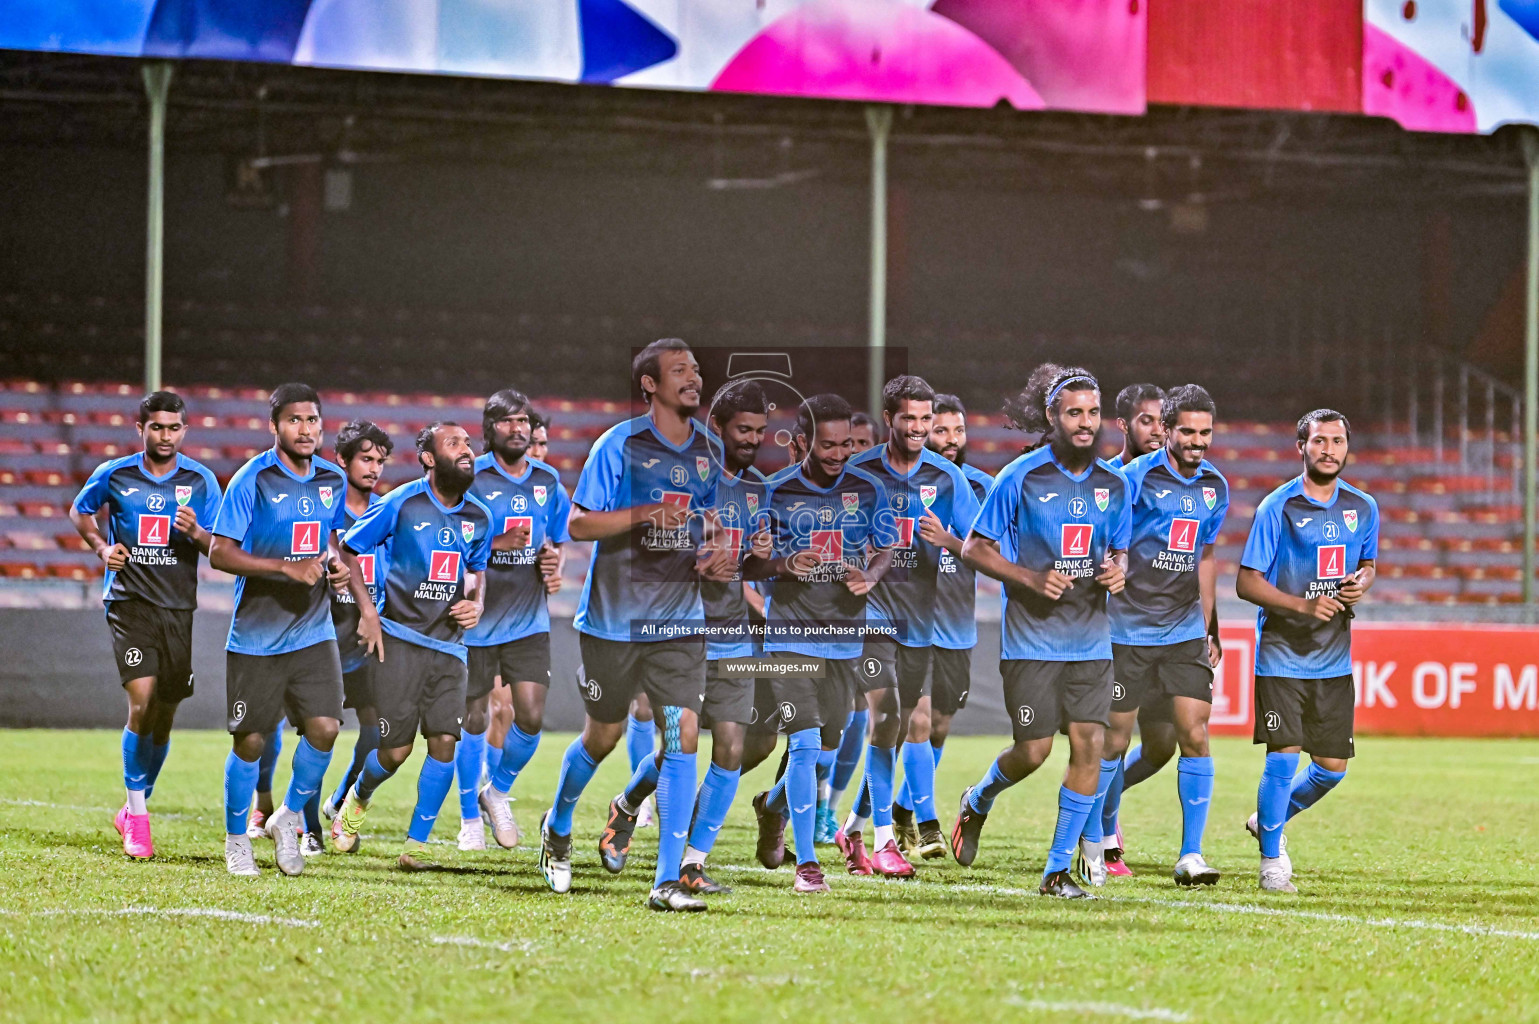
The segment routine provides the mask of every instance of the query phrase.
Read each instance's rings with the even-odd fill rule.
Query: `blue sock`
[[[555,797],[547,825],[554,834],[568,836],[571,832],[573,815],[577,801],[596,771],[597,764],[586,750],[579,735],[568,747],[563,757]]]
[[[246,833],[259,767],[258,762],[242,760],[232,749],[226,760],[225,770],[224,803],[227,835],[242,835]]]
[[[739,786],[740,771],[728,771],[711,762],[697,793],[694,816],[687,844],[702,853],[709,853],[713,847],[720,829],[724,823]]]
[[[273,776],[283,744],[284,721],[280,720],[279,725],[270,733],[264,736],[264,748],[258,762],[259,772],[256,782],[256,791],[272,793],[273,785]]]
[[[914,809],[912,796],[909,783],[909,775],[907,765],[905,760],[904,775],[894,796],[894,808],[901,807],[912,813]],[[907,747],[912,744],[905,743],[905,753]]]
[[[872,814],[871,790],[868,779],[862,774],[859,790],[852,811],[857,817],[869,819]]]
[[[163,766],[168,756],[170,744],[169,738],[165,744],[154,744],[151,739],[151,751],[148,764],[147,784],[145,791],[147,800],[153,793],[154,787]],[[141,743],[141,753],[143,747]]]
[[[789,753],[785,789],[788,800],[797,865],[818,860],[815,850],[816,812],[816,762],[821,743],[819,730],[814,727],[793,732],[788,741]]]
[[[817,756],[815,769],[817,790],[820,807],[825,784],[830,784],[838,750],[822,750],[820,740],[820,748]]]
[[[1133,771],[1139,764],[1142,758],[1142,748],[1141,744],[1131,748],[1123,759],[1123,777],[1122,786],[1123,790],[1136,785],[1145,777],[1142,772]],[[1133,772],[1133,778],[1128,778],[1129,772]]]
[[[1101,814],[1103,838],[1116,835],[1117,831],[1121,797],[1124,788],[1125,770],[1125,761],[1120,757],[1117,762],[1117,769],[1107,791]]]
[[[1102,822],[1103,810],[1107,795],[1121,765],[1121,759],[1111,760],[1102,759],[1100,767],[1094,804],[1085,824],[1084,832],[1081,838],[1088,842],[1099,843],[1104,837]]]
[[[461,820],[479,819],[480,812],[477,798],[480,784],[480,775],[485,762],[485,753],[487,744],[485,732],[473,733],[463,730],[456,750],[455,759]]]
[[[765,796],[765,808],[784,817],[789,816],[789,798],[787,790],[789,783],[789,748],[787,754],[787,772],[777,779]]]
[[[359,778],[369,754],[377,748],[380,740],[378,725],[367,725],[360,723],[359,735],[355,743],[352,759],[346,773],[331,798],[332,807],[340,808],[348,792]]]
[[[285,807],[295,813],[302,813],[307,802],[319,792],[324,780],[324,776],[332,755],[330,751],[322,752],[311,745],[307,738],[302,737],[296,748],[291,763],[291,780],[284,802]]]
[[[378,756],[378,749],[368,752],[356,784],[356,791],[360,800],[366,804],[380,785],[394,775],[394,770],[384,770]]]
[[[128,790],[141,792],[147,790],[147,767],[141,759],[141,747],[149,747],[151,742],[149,737],[144,737],[142,741],[139,735],[126,727],[121,734],[121,752],[124,783]]]
[[[1330,771],[1311,761],[1303,774],[1295,777],[1291,790],[1287,815],[1288,819],[1313,805],[1345,778],[1346,773]]]
[[[897,753],[896,748],[880,747],[873,744],[868,747],[866,776],[871,806],[871,819],[874,826],[890,826],[892,822],[892,799]]]
[[[848,789],[860,760],[861,753],[865,746],[868,721],[868,712],[863,710],[852,712],[847,720],[836,755],[831,784],[834,791],[841,793]]]
[[[904,786],[909,788],[912,798],[911,808],[917,822],[928,822],[937,818],[935,807],[935,769],[933,748],[928,742],[904,743],[901,753],[904,770]]]
[[[660,783],[661,767],[657,757],[654,755],[645,759],[637,765],[624,791],[625,802],[639,811],[642,802],[656,791]]]
[[[997,758],[990,765],[982,780],[973,787],[970,804],[974,811],[984,814],[990,813],[995,800],[1004,790],[1015,784],[1015,780],[1011,780],[1003,773]]]
[[[1183,820],[1183,837],[1180,855],[1184,856],[1190,853],[1201,853],[1203,840],[1214,786],[1214,771],[1211,757],[1183,757],[1178,759],[1178,793],[1181,799]]]
[[[1057,822],[1044,873],[1044,879],[1056,871],[1067,871],[1071,866],[1074,848],[1096,801],[1095,795],[1080,794],[1062,786],[1059,793]]]
[[[658,810],[658,847],[654,886],[678,880],[693,810],[697,777],[697,754],[671,751],[664,754],[656,790]],[[674,709],[664,708],[665,715]]]
[[[656,756],[656,729],[654,720],[641,721],[631,716],[627,716],[626,745],[630,767],[633,773],[643,760]]]
[[[938,769],[945,749],[943,745],[937,745],[932,742],[932,754],[934,765]]]
[[[321,795],[319,786],[304,803],[303,814],[306,832],[318,836],[324,835],[321,823],[320,810]]]
[[[1258,789],[1257,808],[1262,857],[1273,858],[1280,856],[1281,842],[1291,796],[1292,784],[1299,758],[1299,753],[1269,752],[1266,756],[1264,769]]]
[[[510,792],[519,774],[532,758],[539,744],[542,733],[527,734],[515,723],[510,727],[501,750],[501,758],[495,758],[495,765],[492,772],[492,784],[497,791],[504,793]]]
[[[418,797],[408,830],[408,839],[426,842],[430,836],[440,810],[454,782],[455,761],[439,761],[428,754],[424,760],[418,779]]]

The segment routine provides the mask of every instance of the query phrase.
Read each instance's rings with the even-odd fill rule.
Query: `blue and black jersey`
[[[724,637],[729,631],[741,639],[709,641],[706,655],[712,659],[753,656],[755,645],[749,633],[750,608],[744,593],[741,565],[748,552],[748,540],[768,523],[767,486],[765,478],[756,468],[748,467],[735,478],[723,473],[718,484],[716,514],[728,546],[737,552],[738,571],[730,582],[701,580],[701,591],[706,620]]]
[[[1111,658],[1106,590],[1093,581],[1109,551],[1126,549],[1130,538],[1131,514],[1128,485],[1121,473],[1099,458],[1078,476],[1070,473],[1055,457],[1049,445],[1016,458],[998,475],[971,532],[996,542],[1002,555],[1019,566],[1040,572],[1056,570],[1076,581],[1056,602],[1027,588],[1006,587],[1003,601],[1002,658],[1009,660],[1070,661],[1099,660]]]
[[[805,579],[783,577],[776,579],[767,606],[766,652],[790,652],[812,657],[847,659],[861,656],[868,596],[852,594],[844,582],[847,570],[866,566],[869,550],[891,548],[898,540],[888,495],[879,481],[865,472],[846,466],[839,478],[825,488],[815,485],[803,471],[774,477],[769,483],[767,496],[776,559],[810,549],[818,554],[822,568]]]
[[[191,539],[173,528],[178,508],[187,505],[195,511],[199,524],[208,529],[215,521],[222,500],[217,480],[205,466],[179,453],[173,468],[160,478],[149,474],[141,453],[103,463],[92,474],[72,504],[76,512],[93,516],[104,506],[109,510],[106,534],[109,544],[124,544],[130,551],[129,563],[120,571],[107,570],[103,588],[103,602],[136,599],[168,609],[196,609],[198,549]]]
[[[362,666],[367,654],[357,640],[360,612],[350,589],[339,591],[333,590],[331,594],[333,624],[335,628],[344,672],[351,672]],[[375,571],[376,567],[374,552],[357,554],[357,560],[364,584],[377,610],[383,610],[384,590],[379,584]],[[344,531],[351,528],[359,519],[344,504]],[[368,498],[370,508],[381,499],[371,492]]]
[[[523,549],[491,552],[487,570],[485,610],[478,625],[465,634],[465,645],[475,647],[496,646],[550,630],[546,588],[537,563],[537,553],[547,540],[554,544],[566,543],[570,503],[553,466],[529,457],[520,476],[509,475],[489,452],[476,459],[476,476],[469,493],[490,511],[494,537],[521,527],[529,529],[529,542]]]
[[[933,645],[937,647],[956,650],[971,649],[977,645],[976,603],[976,573],[958,558],[941,548],[936,579]],[[970,484],[979,508],[994,479],[977,467],[964,464],[959,467]],[[958,536],[967,536],[965,531]]]
[[[1203,616],[1197,570],[1205,547],[1216,542],[1229,507],[1229,487],[1223,475],[1205,459],[1190,480],[1172,467],[1167,450],[1163,448],[1136,459],[1123,470],[1131,492],[1133,521],[1125,589],[1109,599],[1112,642],[1122,645],[1163,646],[1206,637],[1209,625]]]
[[[402,641],[467,660],[462,630],[449,613],[450,608],[465,597],[464,573],[485,571],[488,562],[492,524],[491,513],[476,499],[468,494],[453,508],[441,504],[424,476],[398,487],[372,506],[345,534],[342,543],[356,554],[373,552],[377,578],[383,581],[385,600],[382,631]]]
[[[245,463],[230,481],[212,532],[240,544],[242,549],[257,557],[297,561],[326,556],[331,535],[346,525],[346,477],[338,465],[313,456],[307,475],[297,476],[280,461],[276,449],[269,449]],[[235,606],[227,647],[233,653],[277,656],[336,638],[330,615],[329,584],[324,578],[308,588],[288,580],[236,577]]]
[[[1270,493],[1258,507],[1241,561],[1242,567],[1256,570],[1282,592],[1307,599],[1335,595],[1347,576],[1356,571],[1362,561],[1377,559],[1380,515],[1375,500],[1365,492],[1339,479],[1331,501],[1323,504],[1305,494],[1302,474]],[[1311,617],[1259,610],[1256,675],[1306,679],[1334,678],[1351,674],[1350,617],[1341,613],[1324,623]]]
[[[916,464],[908,474],[899,474],[887,460],[888,445],[882,444],[851,458],[849,465],[874,477],[886,490],[897,534],[891,567],[872,591],[868,614],[872,622],[884,622],[895,631],[896,640],[905,646],[924,647],[933,643],[938,568],[944,549],[921,539],[918,523],[926,512],[934,514],[950,534],[966,539],[980,506],[968,479],[953,462],[924,447]]]
[[[679,528],[660,528],[650,523],[597,541],[574,620],[579,631],[602,639],[644,642],[703,632],[704,616],[696,564],[703,537],[704,515],[716,505],[720,473],[718,456],[705,429],[693,419],[690,437],[680,446],[673,445],[656,430],[650,416],[642,415],[615,425],[594,442],[571,500],[575,506],[599,513],[661,503],[690,509],[689,523]]]

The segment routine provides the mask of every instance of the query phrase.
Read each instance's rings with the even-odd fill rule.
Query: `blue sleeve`
[[[1123,487],[1123,497],[1119,504],[1114,508],[1109,531],[1109,549],[1125,551],[1129,548],[1131,536],[1132,522],[1131,485]]]
[[[339,532],[347,529],[347,512],[346,508],[347,492],[347,485],[345,477],[340,492],[334,496],[334,514],[331,528],[332,532]]]
[[[1204,546],[1216,543],[1220,534],[1228,513],[1230,502],[1227,481],[1224,482],[1222,497],[1213,517],[1208,521],[1208,528],[1201,542]]]
[[[220,504],[212,533],[240,542],[244,542],[252,524],[255,494],[254,474],[237,472]]]
[[[197,518],[200,524],[207,528],[216,522],[221,505],[221,490],[216,477],[204,466],[201,470],[205,485],[202,508]]]
[[[553,485],[554,491],[549,512],[547,513],[546,536],[553,543],[559,544],[571,541],[568,528],[571,503],[563,486],[558,482]]]
[[[990,489],[971,528],[972,533],[1002,544],[1015,529],[1018,514],[1021,489],[1016,474],[1002,472]]]
[[[618,504],[624,476],[624,435],[618,431],[602,437],[596,442],[580,473],[571,503],[594,512],[613,511],[623,506]]]
[[[1275,564],[1280,539],[1282,502],[1263,500],[1256,513],[1241,559],[1241,566],[1265,573],[1269,572]]]
[[[1132,464],[1122,467],[1121,472],[1128,484],[1129,504],[1136,503],[1141,490],[1146,472],[1136,472],[1133,468],[1142,460],[1135,460]]]
[[[94,515],[108,499],[108,481],[113,470],[117,466],[114,460],[99,465],[93,472],[75,499],[73,505],[74,511],[88,515]]]
[[[720,471],[714,468],[708,481],[708,488],[700,500],[699,509],[704,510],[713,510],[717,507],[718,491],[720,480]]]
[[[470,571],[483,572],[487,567],[490,558],[492,534],[491,518],[488,510],[485,528],[477,532],[472,541],[467,559],[467,564]]]
[[[872,545],[879,550],[896,546],[900,540],[897,524],[897,518],[890,505],[890,497],[886,489],[880,482],[873,480],[872,484],[874,491],[874,510],[869,538]]]
[[[1360,559],[1366,560],[1377,559],[1380,528],[1380,519],[1378,506],[1376,501],[1369,498],[1369,521],[1366,525],[1367,529],[1362,544]]]
[[[980,511],[980,506],[970,482],[961,471],[957,470],[950,475],[953,483],[952,520],[950,530],[954,535],[965,539]]]
[[[397,516],[398,502],[387,499],[371,505],[365,513],[346,532],[342,539],[343,545],[355,554],[366,553],[373,550],[392,534]]]

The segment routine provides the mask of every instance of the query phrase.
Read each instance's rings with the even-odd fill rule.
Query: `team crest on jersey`
[[[1358,523],[1358,514],[1356,510],[1351,509],[1343,510],[1343,523],[1349,531],[1355,533]]]
[[[1103,511],[1107,509],[1109,502],[1109,489],[1103,488],[1096,488],[1094,491],[1094,497],[1098,510]]]
[[[841,492],[841,499],[844,510],[848,513],[853,513],[857,511],[859,506],[859,494],[852,492]]]
[[[548,491],[546,485],[534,485],[532,489],[533,496],[535,501],[538,505],[543,506],[547,500]]]
[[[708,479],[710,468],[710,462],[708,458],[701,456],[696,456],[696,466],[699,477],[702,481]]]
[[[919,489],[920,498],[923,505],[926,509],[930,508],[936,499],[938,492],[937,486],[925,485],[921,485]]]
[[[687,472],[682,465],[675,465],[670,470],[669,479],[676,486],[684,486],[687,482]]]
[[[188,485],[177,485],[175,488],[175,501],[178,506],[186,506],[190,501],[192,493],[192,487]]]
[[[1203,487],[1202,492],[1203,498],[1206,505],[1210,510],[1215,508],[1217,499],[1216,488],[1210,487]]]
[[[745,497],[747,507],[750,516],[756,514],[759,504],[759,498],[756,492],[748,492]]]
[[[318,488],[319,497],[322,504],[327,509],[331,508],[333,499],[333,488],[329,486],[323,486]]]
[[[475,527],[473,522],[463,519],[460,523],[461,535],[465,543],[469,543],[474,539]]]

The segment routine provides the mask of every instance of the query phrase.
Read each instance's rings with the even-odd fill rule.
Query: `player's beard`
[[[1073,444],[1066,438],[1060,436],[1055,430],[1047,439],[1057,459],[1068,466],[1086,466],[1094,461],[1101,432],[1098,426],[1088,447],[1080,448]]]
[[[1344,458],[1340,463],[1330,467],[1321,468],[1317,462],[1306,460],[1305,467],[1306,474],[1313,483],[1320,485],[1330,484],[1337,479],[1345,467],[1346,462]]]
[[[733,445],[727,451],[731,453],[726,457],[727,467],[734,475],[740,474],[755,464],[761,445]]]
[[[966,465],[967,445],[938,447],[934,445],[928,445],[932,451],[959,466]],[[948,452],[948,448],[953,449]]]
[[[432,470],[434,487],[441,493],[447,495],[463,495],[469,488],[474,479],[474,464],[468,470],[461,467],[456,461],[436,462]]]
[[[503,438],[493,438],[493,450],[505,463],[512,464],[516,463],[526,455],[533,439],[521,438],[515,435],[510,435]]]

